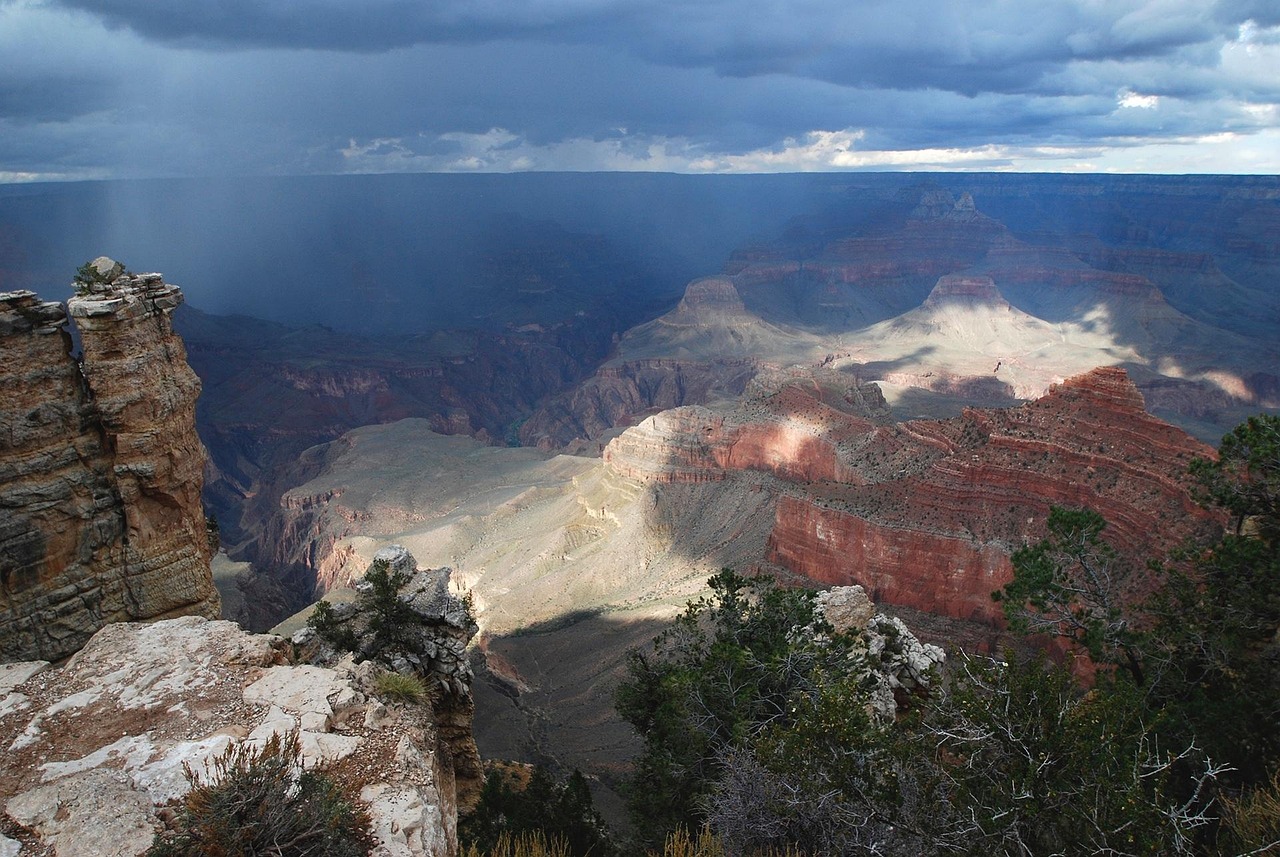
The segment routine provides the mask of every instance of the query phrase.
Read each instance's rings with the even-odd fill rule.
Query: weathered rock
[[[835,408],[799,383],[785,385],[771,396],[751,398],[731,410],[686,407],[664,412],[623,433],[606,447],[604,459],[616,472],[648,483],[720,481],[745,470],[772,476],[768,487],[779,494],[767,560],[822,585],[861,584],[876,601],[1001,628],[1003,614],[989,596],[1011,578],[1010,554],[1024,543],[1042,537],[1050,505],[1092,507],[1109,520],[1108,538],[1138,561],[1222,524],[1194,503],[1184,474],[1192,456],[1212,454],[1208,447],[1144,411],[1142,397],[1122,369],[1105,368],[1068,380],[1037,401],[1013,409],[969,409],[958,419],[877,425],[864,416]]]
[[[864,655],[866,665],[865,684],[870,690],[869,713],[886,722],[895,716],[907,696],[927,691],[946,658],[942,648],[921,642],[899,618],[876,612],[875,606],[860,585],[832,587],[816,596],[816,609],[836,633],[861,635],[864,646],[858,654]]]
[[[69,301],[67,312],[24,291],[0,296],[0,478],[0,660],[63,658],[77,650],[96,631],[109,622],[219,613],[219,600],[210,575],[210,553],[200,495],[205,454],[194,427],[195,402],[201,385],[186,363],[182,342],[173,332],[168,316],[183,298],[157,274],[117,275],[110,283],[99,283]],[[109,276],[115,267],[101,258],[92,264]],[[68,324],[68,312],[78,335],[79,357]]]
[[[816,596],[816,605],[818,610],[837,633],[842,634],[865,629],[868,623],[875,614],[875,607],[860,585],[835,587],[821,592]]]
[[[316,639],[315,631],[308,627],[293,637],[305,655],[317,663],[330,663],[341,654],[328,643],[347,634],[358,643],[356,657],[365,664],[377,663],[393,671],[422,678],[433,694],[434,723],[443,753],[448,754],[455,776],[458,805],[467,809],[478,799],[484,776],[472,731],[474,708],[471,691],[473,675],[466,647],[479,629],[466,604],[449,591],[450,568],[419,570],[414,556],[401,545],[391,545],[377,551],[365,577],[352,583],[358,600],[329,607],[332,626],[327,639]],[[367,577],[377,569],[399,583],[396,598],[412,617],[397,620],[395,641],[380,639],[372,629],[385,605],[378,605],[374,584]]]
[[[444,857],[456,853],[456,803],[451,756],[438,748],[439,738],[426,708],[386,704],[374,696],[373,672],[346,661],[329,668],[289,663],[290,646],[277,636],[248,634],[232,623],[187,617],[148,624],[107,625],[62,668],[25,667],[8,672],[14,683],[0,709],[0,795],[7,795],[0,808],[37,845],[49,847],[54,855],[136,855],[144,852],[161,826],[159,806],[183,796],[190,787],[183,765],[207,778],[211,760],[239,742],[263,743],[274,735],[297,734],[307,768],[341,760],[370,810],[379,844],[376,854]]]

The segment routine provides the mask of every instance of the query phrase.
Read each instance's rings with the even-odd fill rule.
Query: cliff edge
[[[0,662],[30,659],[59,660],[79,650],[97,630],[112,622],[198,615],[216,619],[220,604],[210,573],[210,549],[200,497],[206,453],[195,431],[195,404],[201,384],[188,365],[182,341],[173,331],[170,316],[183,299],[180,290],[156,274],[131,275],[109,259],[99,259],[87,267],[92,281],[82,282],[66,305],[41,300],[29,290],[0,294]]]

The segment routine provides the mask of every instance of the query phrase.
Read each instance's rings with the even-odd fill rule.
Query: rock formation
[[[220,603],[210,575],[210,551],[200,496],[205,455],[193,422],[200,383],[186,362],[182,341],[173,333],[169,316],[183,297],[158,274],[128,275],[113,261],[100,258],[66,306],[41,301],[31,292],[4,293],[0,302],[0,488],[0,660],[63,658],[79,649],[94,632],[109,622],[163,618],[189,614],[216,617]]]
[[[1143,400],[1123,370],[1103,369],[1069,380],[1041,400],[1011,409],[970,409],[958,418],[893,423],[879,389],[841,368],[822,366],[761,371],[738,402],[675,408],[644,419],[609,442],[601,459],[484,446],[468,438],[440,436],[423,419],[365,427],[315,451],[317,475],[286,494],[277,532],[291,562],[334,590],[366,569],[380,548],[402,543],[427,565],[449,565],[474,598],[486,668],[478,673],[477,739],[485,755],[533,761],[545,754],[600,779],[603,805],[634,738],[611,712],[608,688],[616,681],[626,648],[649,641],[717,569],[770,570],[799,585],[859,585],[922,639],[976,649],[1000,644],[1001,618],[989,594],[1008,580],[1010,552],[1042,534],[1049,504],[1093,505],[1113,522],[1107,533],[1127,553],[1139,555],[1174,544],[1197,528],[1222,526],[1193,504],[1181,475],[1190,457],[1211,450],[1143,411]]]
[[[281,533],[271,527],[284,493],[314,476],[313,460],[300,460],[309,448],[333,441],[354,428],[412,418],[428,419],[437,433],[471,436],[495,446],[514,437],[513,422],[533,411],[536,402],[558,392],[594,367],[610,344],[611,328],[595,316],[506,331],[446,331],[397,337],[365,337],[318,327],[299,329],[253,319],[210,316],[185,306],[175,318],[194,368],[204,381],[197,426],[211,453],[204,499],[221,524],[223,548],[233,559],[252,562],[259,571],[250,582],[252,615],[238,616],[248,627],[264,630],[314,600],[313,587],[282,559],[279,550]]]
[[[1050,505],[1088,506],[1109,520],[1108,538],[1136,561],[1222,523],[1193,502],[1184,474],[1192,456],[1212,454],[1208,447],[1145,412],[1142,397],[1122,369],[1102,368],[1066,381],[1043,398],[1014,409],[969,409],[958,419],[877,425],[865,418],[824,404],[793,383],[772,397],[776,408],[746,407],[726,412],[690,406],[663,413],[623,433],[606,447],[605,459],[616,471],[648,483],[720,481],[741,470],[768,474],[779,497],[766,555],[771,563],[822,585],[861,584],[880,602],[998,628],[1001,613],[989,596],[1011,578],[1010,554],[1023,543],[1041,537]]]
[[[1044,395],[1052,384],[1100,365],[1123,366],[1166,416],[1203,437],[1215,440],[1253,409],[1280,404],[1273,366],[1280,357],[1273,334],[1257,324],[1263,293],[1231,281],[1208,254],[1105,246],[1100,238],[1014,233],[1012,220],[998,221],[982,212],[973,195],[934,188],[904,196],[895,207],[851,234],[818,230],[811,244],[785,240],[735,253],[722,275],[692,281],[682,301],[666,315],[624,333],[613,358],[578,388],[542,405],[520,432],[523,443],[573,451],[591,450],[661,406],[706,404],[734,393],[711,382],[725,360],[752,361],[749,372],[822,361],[868,380],[885,381],[885,393],[899,417],[953,416],[965,405],[1007,405]],[[682,391],[677,403],[669,393],[660,401],[637,394],[637,389]],[[644,386],[630,382],[643,361]]]
[[[477,801],[484,777],[472,732],[474,705],[471,692],[472,674],[465,648],[479,629],[464,602],[449,591],[451,569],[419,570],[414,556],[398,544],[377,551],[366,577],[352,583],[357,599],[327,607],[327,621],[322,625],[304,628],[293,635],[293,641],[310,661],[324,664],[340,659],[342,652],[333,648],[334,642],[344,638],[354,643],[354,655],[361,664],[378,664],[399,674],[421,678],[432,697],[433,717],[443,755],[447,756],[456,779],[457,805],[467,809]],[[377,586],[395,587],[394,591],[379,592]],[[372,580],[375,570],[382,575],[377,585]]]
[[[101,630],[60,669],[43,661],[12,664],[0,668],[0,854],[103,855],[127,857],[144,853],[171,810],[165,806],[189,791],[184,765],[207,781],[213,759],[242,741],[260,746],[274,735],[297,734],[305,767],[332,766],[334,778],[367,805],[379,845],[375,853],[389,857],[448,857],[455,854],[457,801],[452,756],[442,749],[440,734],[424,706],[388,702],[377,697],[376,668],[370,663],[356,664],[349,658],[328,667],[292,663],[290,643],[276,636],[248,634],[231,622],[186,617],[147,624],[112,624]]]
[[[867,669],[862,678],[862,686],[870,691],[869,714],[884,721],[890,720],[901,711],[904,698],[927,690],[937,675],[937,670],[946,660],[944,651],[938,646],[921,642],[901,619],[877,611],[861,585],[835,587],[819,593],[816,598],[816,609],[837,634],[862,634]]]

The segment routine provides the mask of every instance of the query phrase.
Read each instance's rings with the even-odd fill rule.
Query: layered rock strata
[[[0,667],[0,825],[13,839],[0,838],[0,854],[6,841],[23,845],[23,854],[130,856],[144,854],[173,810],[168,805],[190,791],[184,765],[204,781],[211,779],[214,759],[240,743],[260,746],[273,736],[297,735],[305,768],[327,767],[342,786],[368,806],[379,857],[449,857],[457,852],[455,779],[450,755],[439,750],[440,735],[425,707],[387,702],[377,696],[375,667],[346,659],[328,667],[292,663],[289,642],[271,635],[250,635],[231,622],[186,617],[149,624],[113,624],[101,630],[60,669],[43,662],[26,662]]]
[[[205,453],[195,430],[194,414],[200,383],[186,363],[183,345],[172,329],[169,316],[183,297],[158,274],[130,275],[104,259],[102,282],[87,284],[63,307],[24,291],[0,294],[0,497],[0,660],[63,658],[79,649],[96,630],[111,622],[190,615],[217,616],[220,602],[210,576],[210,551],[200,496]]]
[[[1050,505],[1094,508],[1110,522],[1106,537],[1138,562],[1222,524],[1194,503],[1184,474],[1193,456],[1213,454],[1211,449],[1145,412],[1142,397],[1122,369],[1104,368],[1068,380],[1040,399],[1013,409],[967,409],[961,418],[880,425],[806,397],[800,385],[789,385],[775,411],[721,411],[684,407],[649,419],[615,439],[605,450],[605,460],[622,474],[649,483],[718,481],[744,469],[768,474],[779,497],[766,560],[821,585],[863,585],[877,601],[998,628],[1002,616],[989,595],[1011,578],[1010,554],[1022,544],[1042,537]]]

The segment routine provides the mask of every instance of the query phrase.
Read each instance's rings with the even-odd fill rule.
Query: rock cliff
[[[876,601],[998,628],[1001,614],[989,596],[1012,576],[1009,556],[1019,545],[1042,536],[1049,505],[1089,506],[1109,520],[1108,538],[1123,552],[1139,558],[1175,546],[1195,532],[1221,526],[1221,521],[1194,504],[1183,474],[1192,456],[1212,454],[1210,448],[1145,412],[1141,395],[1122,369],[1101,368],[1066,381],[1036,401],[1011,409],[967,409],[960,418],[878,425],[863,416],[825,404],[793,383],[760,404],[727,412],[688,407],[660,414],[623,433],[605,449],[605,460],[616,472],[651,484],[718,481],[743,470],[766,473],[779,496],[766,560],[821,585],[862,584]]]
[[[210,550],[200,497],[205,454],[193,424],[200,383],[186,363],[183,343],[171,328],[170,315],[182,300],[181,292],[157,274],[129,275],[109,260],[97,260],[96,278],[63,306],[41,301],[31,291],[0,294],[0,499],[0,661],[35,657],[53,661],[74,653],[100,628],[113,621],[157,619],[189,614],[216,617],[220,603],[210,575]]]
[[[130,857],[144,853],[173,810],[165,805],[182,797],[190,788],[183,766],[207,779],[213,760],[229,748],[246,742],[259,746],[275,735],[297,734],[305,767],[329,765],[334,779],[368,806],[379,857],[450,857],[455,854],[457,801],[452,756],[441,750],[440,733],[425,707],[380,700],[374,665],[343,660],[329,667],[293,663],[290,643],[276,636],[248,634],[231,622],[186,617],[149,624],[125,623],[106,626],[60,669],[44,661],[0,666],[0,748],[0,853]]]

